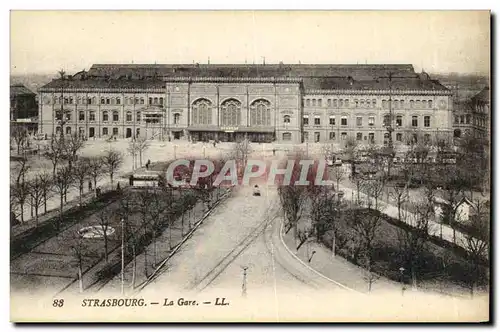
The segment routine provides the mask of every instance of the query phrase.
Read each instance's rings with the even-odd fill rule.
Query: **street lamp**
[[[176,159],[176,151],[177,145],[174,145],[174,159]]]
[[[405,288],[404,283],[404,273],[405,269],[404,267],[400,267],[399,269],[400,273],[400,279],[401,285],[402,295],[404,295]]]
[[[121,218],[121,242],[121,293],[123,296],[124,292],[124,218]]]
[[[247,287],[246,282],[247,284],[247,271],[248,267],[246,266],[244,266],[242,267],[243,271],[243,275],[242,292],[242,296],[245,297],[246,297],[247,291]]]

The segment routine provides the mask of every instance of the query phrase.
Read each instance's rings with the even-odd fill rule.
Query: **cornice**
[[[304,90],[304,95],[367,95],[423,95],[444,95],[448,96],[452,95],[452,91],[440,90],[349,90],[345,89],[333,90],[320,90],[313,89],[309,90]]]

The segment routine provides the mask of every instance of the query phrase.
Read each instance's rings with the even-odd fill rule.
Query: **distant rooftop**
[[[27,87],[22,84],[11,84],[10,87],[10,96],[27,95],[37,95],[32,91],[27,88]]]

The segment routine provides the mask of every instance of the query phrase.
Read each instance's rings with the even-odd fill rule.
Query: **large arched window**
[[[224,102],[221,106],[221,121],[223,126],[239,126],[241,119],[241,113],[240,111],[241,107],[241,103],[235,99],[231,99]]]
[[[255,101],[251,104],[250,111],[250,126],[270,126],[271,124],[270,106],[270,102],[264,99],[260,99]]]
[[[192,120],[191,120],[193,125],[208,125],[212,124],[212,105],[210,101],[206,99],[197,99],[192,105]]]
[[[119,112],[117,111],[113,111],[113,121],[115,122],[119,121]]]
[[[109,120],[109,116],[107,111],[104,111],[102,114],[102,121],[106,122],[107,121]]]

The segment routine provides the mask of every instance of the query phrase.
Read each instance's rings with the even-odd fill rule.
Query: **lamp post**
[[[402,295],[404,295],[405,288],[404,285],[404,274],[405,268],[403,267],[401,267],[399,268],[400,274],[401,287]]]
[[[242,291],[242,296],[245,297],[246,297],[247,293],[247,287],[246,282],[247,284],[247,271],[248,267],[247,266],[243,266],[242,268],[243,270],[243,274]]]
[[[176,159],[176,151],[177,145],[174,145],[174,159]]]
[[[124,292],[124,218],[121,218],[121,230],[122,228],[121,235],[121,293],[123,296]]]

